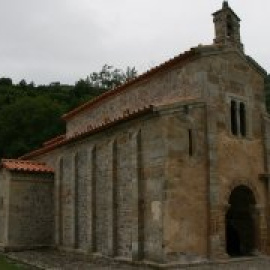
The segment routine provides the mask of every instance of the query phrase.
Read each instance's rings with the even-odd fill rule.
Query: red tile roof
[[[43,146],[47,146],[63,140],[65,139],[65,135],[60,135],[58,136],[53,138],[43,143]]]
[[[54,171],[53,169],[49,167],[44,163],[33,161],[26,160],[10,159],[2,159],[1,162],[1,167],[11,171],[27,172],[46,173],[54,173]]]
[[[76,132],[72,137],[66,138],[65,135],[61,135],[61,140],[56,138],[60,138],[60,136],[59,136],[54,139],[50,140],[53,143],[46,144],[42,147],[38,149],[24,155],[19,158],[20,160],[29,159],[40,155],[48,152],[56,148],[61,146],[84,138],[95,133],[100,132],[117,124],[119,124],[126,121],[131,120],[151,112],[153,111],[153,107],[154,106],[150,105],[147,107],[143,107],[145,108],[138,109],[132,112],[126,111],[121,117],[110,120],[106,122],[104,122],[99,125],[95,126],[88,126],[83,130],[79,132]]]
[[[109,91],[108,91],[94,99],[91,100],[69,112],[63,115],[62,118],[65,120],[71,119],[74,116],[83,111],[87,109],[92,108],[98,105],[104,100],[112,96],[114,96],[124,91],[125,91],[131,86],[152,76],[157,73],[161,71],[163,71],[176,65],[180,64],[184,65],[189,62],[196,59],[199,54],[197,49],[191,48],[190,50],[183,53],[165,62],[160,65],[153,68],[141,75],[134,79],[129,81],[123,85]]]

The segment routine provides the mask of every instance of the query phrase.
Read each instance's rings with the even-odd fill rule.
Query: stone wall
[[[12,249],[29,248],[43,246],[51,246],[54,244],[53,223],[54,225],[53,217],[54,213],[53,192],[53,180],[52,176],[34,174],[24,174],[12,173],[10,183],[9,198],[8,237],[7,235],[8,241],[6,244],[6,248]]]
[[[88,246],[87,247],[88,240],[87,229],[88,231],[87,224],[87,218],[88,214],[87,209],[88,205],[87,204],[87,151],[83,149],[76,154],[75,159],[75,170],[76,175],[75,180],[75,207],[74,212],[75,210],[75,229],[76,233],[75,246],[79,249],[87,250]]]
[[[85,253],[90,252],[95,252],[107,255],[132,259],[142,257],[150,259],[161,258],[162,250],[162,195],[165,160],[165,152],[163,136],[163,129],[158,116],[150,115],[120,125],[76,143],[67,145],[38,158],[56,169],[56,188],[55,194],[56,206],[56,234],[57,244],[64,249],[81,251]]]
[[[206,108],[205,103],[190,105],[188,111],[184,107],[180,107],[172,113],[167,115],[166,120],[164,118],[164,124],[167,128],[166,144],[168,155],[166,170],[165,198],[164,213],[164,237],[165,255],[167,261],[176,261],[183,256],[198,256],[207,257],[208,214],[207,210],[208,204],[208,184],[206,130],[205,114]]]
[[[117,255],[123,257],[132,257],[132,213],[132,181],[132,170],[131,172],[132,164],[132,156],[131,141],[128,133],[123,133],[118,139],[115,143],[115,147],[114,156],[115,161],[113,170],[116,170],[115,180],[116,188],[116,203],[115,207],[117,223],[118,228],[116,237],[118,242],[117,245]]]
[[[184,254],[190,255],[219,257],[225,254],[225,224],[226,204],[224,198],[228,198],[232,186],[243,183],[251,188],[263,209],[260,213],[261,235],[265,235],[266,193],[264,183],[259,181],[259,175],[265,173],[265,154],[261,117],[265,112],[263,89],[263,76],[254,69],[240,53],[232,49],[202,49],[202,57],[182,68],[178,67],[156,75],[151,80],[143,82],[112,98],[108,98],[102,105],[79,114],[67,122],[68,137],[84,126],[101,122],[106,118],[120,116],[127,108],[132,109],[148,104],[161,103],[166,99],[178,96],[189,97],[202,97],[204,102],[193,104],[191,99],[184,104],[167,106],[163,105],[156,109],[156,115],[146,116],[118,125],[79,141],[68,144],[37,158],[56,168],[57,181],[55,194],[56,208],[56,234],[57,243],[61,248],[89,252],[97,252],[105,255],[137,259],[145,258],[153,261],[176,260]],[[232,136],[230,122],[230,102],[233,97],[246,103],[247,134],[246,138]]]
[[[5,193],[5,184],[4,186],[5,179],[3,177],[3,172],[1,172],[0,175],[0,242],[2,245],[4,241],[5,223],[5,214],[4,207]]]
[[[253,193],[256,199],[256,206],[259,212],[258,218],[261,225],[257,228],[258,232],[258,238],[261,238],[260,234],[266,235],[266,223],[265,223],[267,199],[266,194],[265,183],[260,179],[260,175],[266,173],[265,154],[265,147],[263,129],[263,115],[266,113],[264,95],[264,76],[253,67],[240,55],[235,52],[228,50],[225,54],[218,56],[210,56],[205,59],[206,77],[207,98],[209,103],[208,110],[208,120],[209,164],[209,178],[210,218],[211,222],[210,227],[210,237],[211,241],[210,246],[212,256],[226,256],[226,237],[225,232],[226,222],[225,217],[230,206],[228,205],[230,195],[234,188],[241,185],[248,187]],[[245,104],[246,126],[246,135],[233,135],[231,129],[231,101],[234,100]],[[261,243],[266,241],[266,239],[260,239],[257,243],[257,247],[260,251],[265,252],[265,246]],[[239,130],[239,117],[237,125]],[[237,114],[239,114],[239,109],[237,109]]]
[[[205,107],[195,110],[193,106],[185,106],[184,113],[179,112],[169,116],[167,120],[168,130],[167,142],[168,150],[166,195],[164,212],[165,218],[165,224],[164,238],[165,252],[168,260],[177,260],[178,255],[188,254],[195,255],[224,257],[226,253],[225,240],[225,217],[228,205],[229,194],[236,185],[245,185],[251,189],[257,199],[258,231],[258,247],[262,252],[266,251],[266,222],[267,210],[265,182],[260,179],[260,175],[268,172],[265,157],[265,144],[263,130],[263,116],[266,112],[264,100],[264,77],[256,70],[237,52],[230,49],[219,54],[214,54],[206,49],[204,58],[197,62],[197,67],[201,72],[203,79],[201,85],[201,91],[206,102]],[[245,138],[231,134],[231,128],[230,107],[232,98],[246,103],[246,112],[247,134]],[[188,156],[188,130],[194,130],[196,135],[194,141],[196,149],[192,158]]]
[[[62,175],[60,186],[61,184],[61,191],[60,204],[62,209],[61,210],[61,215],[62,223],[61,221],[62,227],[61,229],[62,233],[61,237],[62,239],[62,245],[68,247],[73,247],[74,245],[74,238],[73,234],[74,226],[74,199],[73,201],[74,195],[74,191],[73,170],[72,166],[73,158],[73,154],[72,156],[63,158],[63,177]]]
[[[9,196],[9,182],[10,176],[8,172],[1,170],[0,175],[0,246],[5,246],[7,239],[7,234],[6,236],[7,229],[8,209],[9,202],[8,204]]]
[[[131,112],[157,102],[162,102],[163,99],[178,97],[201,97],[201,83],[202,75],[199,69],[196,68],[197,62],[191,62],[182,67],[182,65],[177,66],[170,70],[160,72],[151,78],[130,87],[121,93],[107,98],[99,105],[79,113],[67,121],[67,136],[69,137],[75,134],[74,133],[86,130],[88,126],[96,126],[109,120],[118,118],[123,116],[127,111]]]
[[[95,221],[95,225],[96,231],[95,230],[96,244],[96,251],[104,254],[108,254],[108,232],[109,226],[113,226],[113,224],[109,224],[108,215],[109,215],[110,207],[108,204],[109,186],[109,181],[113,181],[109,177],[110,170],[109,161],[111,160],[110,153],[111,153],[110,148],[110,140],[104,141],[96,146],[96,154],[95,159],[96,168],[94,173],[95,185],[96,200],[95,205],[96,206],[95,213],[96,213],[94,223]]]

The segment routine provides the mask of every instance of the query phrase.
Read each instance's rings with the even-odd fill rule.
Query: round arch
[[[226,221],[226,250],[228,255],[233,256],[247,256],[252,255],[256,247],[256,221],[254,217],[254,211],[256,204],[256,200],[254,192],[246,185],[238,185],[232,190],[228,200],[229,207],[227,211],[225,219]]]
[[[224,188],[224,190],[225,190],[223,194],[221,194],[220,205],[227,206],[229,203],[230,197],[233,191],[234,190],[239,186],[244,186],[251,190],[253,194],[257,205],[262,205],[262,204],[257,187],[250,181],[249,181],[245,179],[240,179],[242,180],[238,180],[234,181],[229,185]]]

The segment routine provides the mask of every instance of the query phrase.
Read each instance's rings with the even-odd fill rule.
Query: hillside
[[[11,158],[15,158],[29,151],[41,146],[43,142],[65,131],[65,124],[60,117],[68,111],[90,99],[99,95],[112,88],[122,84],[136,76],[137,73],[135,68],[129,68],[124,72],[111,66],[105,65],[100,72],[95,72],[91,74],[85,79],[81,79],[74,85],[63,85],[58,82],[55,82],[48,85],[42,85],[36,86],[33,82],[28,84],[24,79],[15,85],[10,78],[0,78],[0,157]]]

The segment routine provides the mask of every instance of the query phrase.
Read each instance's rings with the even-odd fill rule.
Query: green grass
[[[27,268],[17,264],[13,262],[12,262],[3,256],[0,255],[0,269],[3,270],[27,270]]]

